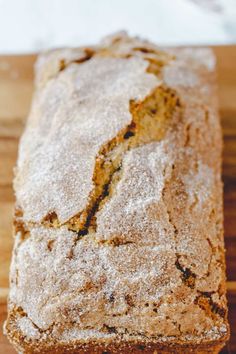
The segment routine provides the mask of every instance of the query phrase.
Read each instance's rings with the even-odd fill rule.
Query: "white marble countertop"
[[[140,35],[162,45],[197,44],[223,44],[236,42],[236,0],[102,0],[0,0],[0,53],[24,53],[37,51],[53,47],[72,46],[95,43],[102,37],[107,34],[125,29],[132,35]]]

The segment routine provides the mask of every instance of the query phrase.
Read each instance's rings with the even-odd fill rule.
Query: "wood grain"
[[[1,328],[6,315],[6,299],[8,291],[8,277],[11,252],[13,241],[11,236],[12,228],[12,212],[14,200],[14,196],[12,188],[13,168],[16,159],[19,137],[22,131],[29,108],[33,86],[33,64],[35,60],[35,56],[4,56],[0,57],[0,266],[0,324]],[[227,346],[222,351],[222,353],[236,353],[236,46],[222,46],[213,48],[218,58],[218,71],[220,112],[222,119],[224,138],[223,173],[224,187],[225,223],[225,239],[227,254],[227,265],[229,312],[229,317],[231,325],[231,339]],[[0,335],[0,353],[11,354],[16,353],[1,332]]]

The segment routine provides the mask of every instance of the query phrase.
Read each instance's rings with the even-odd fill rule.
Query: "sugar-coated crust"
[[[5,332],[18,350],[26,353],[217,353],[229,337],[227,314],[223,228],[221,164],[222,137],[218,113],[215,77],[215,57],[209,49],[178,48],[161,49],[146,41],[120,34],[104,40],[98,47],[59,50],[39,56],[36,66],[36,89],[26,129],[21,140],[14,184],[16,193],[15,240],[11,269],[8,319],[5,324]]]
[[[68,343],[61,343],[54,340],[50,340],[46,339],[35,342],[36,341],[26,340],[25,336],[15,326],[14,318],[8,317],[8,325],[11,329],[11,331],[8,335],[11,341],[15,346],[15,348],[27,354],[32,354],[36,353],[45,354],[61,354],[66,353],[75,354],[80,353],[109,354],[123,354],[132,353],[136,354],[140,353],[151,354],[163,354],[167,353],[180,354],[190,354],[188,353],[204,354],[208,353],[215,354],[219,353],[228,338],[228,334],[227,333],[218,340],[205,341],[201,343],[187,343],[178,339],[174,339],[168,342],[163,342],[156,339],[152,341],[147,339],[130,339],[119,336],[117,336],[115,340],[91,340],[88,342],[75,341]]]

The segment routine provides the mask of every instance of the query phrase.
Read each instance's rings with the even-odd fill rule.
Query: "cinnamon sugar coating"
[[[9,313],[4,330],[17,348],[25,353],[76,352],[100,353],[107,350],[112,353],[141,352],[217,352],[228,338],[227,307],[225,293],[225,262],[224,257],[221,164],[222,137],[217,108],[215,77],[215,57],[209,49],[161,49],[148,42],[122,34],[107,39],[96,47],[56,51],[41,56],[36,67],[36,90],[26,129],[21,140],[15,180],[15,187],[18,211],[16,217],[16,237],[11,268],[11,286],[9,300]]]

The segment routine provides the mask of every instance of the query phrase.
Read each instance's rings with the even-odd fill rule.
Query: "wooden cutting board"
[[[13,168],[16,159],[19,137],[22,131],[30,104],[33,86],[33,64],[35,60],[35,56],[0,56],[0,327],[0,353],[9,354],[16,353],[7,340],[2,334],[2,324],[6,316],[6,299],[8,291],[8,276],[12,245],[13,243],[11,232],[12,214],[14,199],[12,188]],[[221,115],[224,135],[224,153],[223,176],[225,188],[224,200],[225,204],[225,240],[227,252],[227,264],[229,312],[229,316],[231,325],[231,339],[227,347],[223,349],[222,353],[236,353],[236,46],[222,46],[213,48],[218,58],[218,68],[220,111]]]

